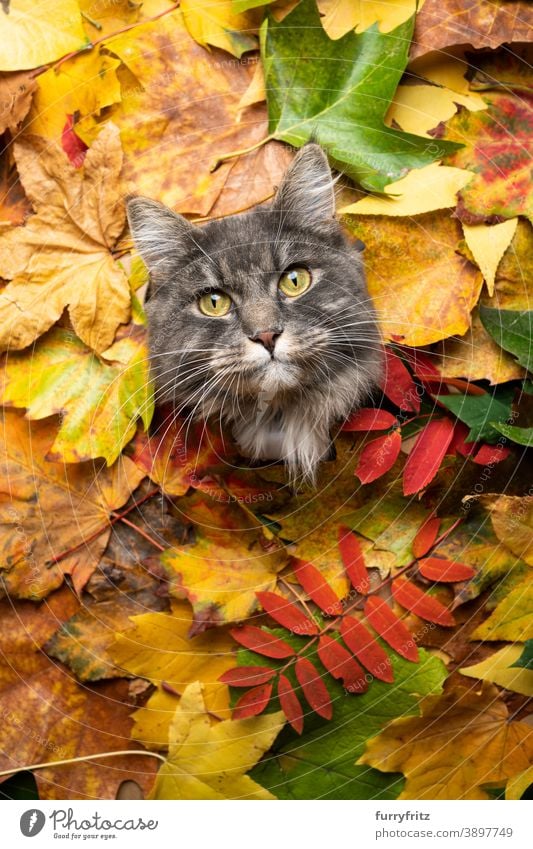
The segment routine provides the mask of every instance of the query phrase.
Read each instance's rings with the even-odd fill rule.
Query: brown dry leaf
[[[452,378],[464,378],[470,381],[481,380],[488,380],[493,385],[524,377],[526,372],[515,359],[495,342],[482,325],[477,308],[472,312],[472,327],[463,335],[450,337],[434,348],[439,357],[432,360],[443,377]]]
[[[21,71],[12,73],[0,73],[0,135],[7,129],[14,131],[25,117],[30,108],[33,95],[37,85],[32,73]]]
[[[528,767],[533,757],[533,730],[524,722],[510,722],[507,708],[501,699],[495,686],[483,684],[479,691],[469,688],[450,689],[441,696],[428,696],[421,702],[422,716],[402,718],[393,721],[377,736],[368,743],[365,753],[358,761],[386,772],[404,772],[406,784],[398,799],[487,799],[491,797],[482,787],[489,785],[500,787],[508,780]]]
[[[32,212],[32,208],[21,185],[15,165],[11,161],[7,149],[0,157],[0,233],[13,225],[21,225]]]
[[[29,219],[25,226],[12,229],[0,236],[0,265],[4,277],[12,280],[0,294],[0,348],[18,350],[30,344],[56,322],[67,307],[76,334],[90,347],[100,352],[111,345],[118,325],[129,320],[130,292],[126,276],[110,254],[124,226],[125,216],[119,179],[122,153],[118,131],[112,124],[107,124],[87,154],[83,168],[75,169],[60,148],[37,136],[25,137],[14,145],[15,157],[22,184],[37,213]]]
[[[215,214],[220,215],[248,207],[270,196],[281,178],[290,156],[282,145],[273,142],[247,156],[224,163],[214,172],[209,171],[219,155],[256,144],[267,135],[266,106],[256,104],[241,110],[239,104],[253,77],[255,62],[240,62],[215,49],[209,53],[192,39],[185,28],[181,12],[175,11],[154,22],[140,25],[133,30],[109,41],[106,48],[126,64],[126,73],[122,73],[122,102],[112,107],[108,114],[120,129],[125,156],[124,175],[131,191],[154,198],[181,212],[207,216],[222,192]],[[86,141],[91,141],[97,128],[93,121],[82,122],[76,128]]]
[[[80,686],[62,665],[49,659],[40,648],[54,625],[63,618],[72,598],[71,592],[61,591],[51,598],[44,608],[34,605],[18,604],[15,610],[9,602],[1,602],[0,649],[0,687],[3,720],[0,726],[0,770],[6,770],[36,763],[52,761],[115,750],[138,749],[139,745],[130,739],[131,724],[130,709],[127,699],[127,682],[110,682],[96,687]],[[41,799],[114,799],[121,781],[134,778],[148,795],[158,763],[153,758],[138,756],[123,756],[115,758],[40,770],[35,773]]]
[[[471,321],[470,314],[478,300],[482,284],[482,275],[474,265],[456,252],[462,234],[459,222],[446,211],[393,219],[383,216],[347,216],[349,230],[366,244],[365,258],[369,292],[379,313],[384,337],[412,346],[422,346],[444,339],[452,335],[462,335],[469,329]]]
[[[531,566],[533,566],[533,496],[529,495],[524,497],[488,494],[480,497],[480,502],[490,515],[493,528],[498,538],[517,557],[522,559]]]
[[[495,48],[506,42],[529,41],[533,23],[533,9],[531,5],[517,0],[426,0],[416,19],[415,31],[411,51],[412,59],[434,50],[443,50],[454,45],[469,44],[476,48]]]
[[[1,455],[0,524],[2,528],[1,565],[4,589],[15,598],[41,599],[62,583],[64,574],[71,575],[75,589],[79,592],[95,569],[104,550],[110,534],[109,514],[127,501],[145,475],[126,457],[110,469],[91,463],[68,465],[47,461],[45,457],[53,441],[54,434],[50,427],[50,419],[30,424],[17,413],[5,410],[3,418],[1,436]],[[54,564],[54,558],[80,544],[78,548]]]

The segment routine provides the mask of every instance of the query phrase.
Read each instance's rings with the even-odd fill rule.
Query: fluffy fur
[[[301,477],[312,481],[318,464],[329,452],[331,427],[360,405],[378,379],[382,369],[382,352],[375,314],[367,294],[360,252],[347,240],[335,218],[333,182],[326,157],[318,145],[309,143],[300,151],[289,168],[271,206],[196,227],[157,202],[135,197],[128,202],[128,217],[133,238],[151,273],[147,306],[150,354],[158,401],[171,401],[176,409],[194,417],[220,416],[230,427],[244,455],[256,459],[284,459],[293,480]],[[285,296],[278,289],[279,276],[291,266],[305,266],[313,276],[310,288],[296,299]],[[210,290],[226,292],[234,303],[228,315],[215,318],[201,314],[197,299]],[[266,330],[278,334],[273,353],[253,339]]]

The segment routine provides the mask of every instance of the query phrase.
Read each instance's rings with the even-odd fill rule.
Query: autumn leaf
[[[455,251],[462,236],[460,226],[447,212],[436,212],[414,217],[350,216],[345,220],[349,230],[366,244],[366,265],[369,290],[379,314],[381,326],[385,337],[412,346],[422,346],[451,336],[464,334],[470,326],[470,313],[478,300],[482,283],[482,275],[474,266]]]
[[[88,42],[83,30],[79,7],[76,0],[41,0],[37,6],[30,0],[10,0],[10,4],[3,3],[0,12],[0,42],[3,46],[0,71],[11,71],[34,68],[53,61],[70,52],[82,49],[87,46]]]
[[[210,45],[225,50],[240,59],[244,52],[257,49],[257,39],[252,36],[259,20],[256,14],[239,13],[235,11],[234,3],[230,0],[214,3],[210,0],[182,0],[180,6],[185,24],[191,36],[203,47]]]
[[[481,224],[473,225],[463,223],[463,229],[466,243],[476,263],[482,272],[486,283],[489,296],[494,295],[494,286],[497,269],[500,262],[515,235],[518,223],[518,219],[511,219],[499,223],[490,225]]]
[[[531,617],[531,611],[533,603],[533,581],[530,573],[525,580],[513,588],[500,602],[489,617],[478,626],[472,635],[472,639],[489,640],[504,640],[515,641],[533,639],[533,623]]]
[[[32,212],[32,207],[24,192],[19,179],[15,164],[11,160],[7,150],[0,157],[0,234],[12,225],[21,225]]]
[[[498,438],[498,433],[493,426],[493,422],[506,422],[511,413],[511,405],[515,389],[511,386],[501,386],[482,395],[455,395],[439,396],[439,402],[454,413],[459,419],[467,424],[470,428],[467,438],[468,442],[474,442],[482,439],[490,443],[496,442]]]
[[[29,218],[25,226],[12,229],[0,235],[0,261],[3,275],[12,281],[0,292],[0,349],[19,350],[29,345],[53,325],[67,306],[75,333],[96,352],[103,352],[112,342],[118,325],[129,319],[130,297],[127,278],[112,256],[111,251],[124,226],[125,216],[118,178],[122,162],[122,154],[118,130],[108,123],[87,154],[83,169],[75,169],[68,161],[63,151],[37,137],[24,137],[14,144],[15,157],[23,186],[37,213]]]
[[[2,502],[0,506],[0,523],[2,527],[2,570],[4,586],[13,597],[41,599],[62,583],[65,574],[71,575],[75,589],[79,592],[97,566],[110,534],[109,514],[125,503],[145,475],[126,457],[110,469],[98,468],[92,463],[68,465],[44,459],[53,441],[47,420],[30,424],[17,413],[5,410],[1,434]],[[73,527],[77,533],[73,539]]]
[[[520,657],[524,648],[523,644],[518,644],[506,646],[480,663],[460,669],[461,674],[468,677],[483,680],[500,686],[508,690],[517,692],[529,697],[533,696],[533,670],[517,667],[516,662]]]
[[[31,764],[139,747],[130,737],[131,722],[126,681],[106,682],[96,687],[81,687],[65,668],[45,655],[42,647],[57,625],[71,609],[72,593],[66,590],[52,596],[44,608],[20,601],[15,609],[12,601],[1,600],[0,657],[0,688],[4,718],[0,728],[0,769],[5,770]],[[40,798],[51,800],[65,798],[73,799],[115,798],[120,784],[126,780],[135,780],[146,794],[152,786],[157,764],[154,758],[127,755],[108,759],[57,767],[51,766],[35,772]]]
[[[354,29],[359,33],[378,23],[380,32],[389,32],[409,19],[417,10],[416,0],[389,0],[389,2],[353,2],[353,0],[318,0],[317,5],[322,18],[322,24],[330,39],[338,39]],[[424,0],[418,3],[418,8],[422,7]]]
[[[7,129],[16,131],[19,125],[29,111],[37,84],[33,74],[22,71],[11,73],[0,73],[0,135]]]
[[[529,371],[533,371],[533,356],[531,352],[531,340],[533,333],[533,311],[517,311],[492,309],[480,306],[480,319],[485,329],[502,348],[516,356],[518,362]]]
[[[460,141],[466,146],[446,157],[446,164],[474,172],[475,176],[459,194],[458,217],[467,224],[475,224],[485,222],[496,223],[502,219],[523,215],[531,219],[533,215],[532,196],[529,177],[529,163],[528,140],[531,136],[532,114],[531,104],[527,98],[515,96],[512,92],[504,93],[490,91],[483,95],[489,108],[485,111],[471,112],[462,110],[449,120],[436,134],[449,140]]]
[[[270,135],[298,147],[311,138],[323,145],[335,166],[365,188],[380,191],[389,183],[400,178],[411,168],[421,168],[437,158],[423,138],[398,132],[383,125],[384,116],[407,62],[408,46],[414,22],[413,17],[386,34],[373,27],[358,35],[350,33],[333,42],[322,29],[319,14],[313,0],[303,0],[281,23],[269,18],[263,25],[261,32],[262,54],[265,71]],[[446,154],[448,142],[442,142],[439,157]],[[312,65],[306,58],[313,55]]]
[[[516,496],[486,494],[480,500],[482,505],[489,513],[494,531],[501,542],[514,554],[527,562],[529,566],[533,566],[533,541],[532,537],[533,523],[533,498],[530,494],[522,497]]]
[[[533,21],[528,7],[514,0],[438,0],[426,0],[417,18],[411,53],[413,58],[432,51],[442,51],[454,44],[471,44],[474,48],[496,47],[505,42],[529,40],[529,35]]]
[[[357,763],[372,766],[386,772],[402,772],[406,778],[406,785],[398,799],[490,799],[483,786],[488,785],[501,786],[510,778],[528,767],[533,753],[533,732],[525,722],[510,722],[507,709],[494,686],[484,686],[480,691],[463,688],[449,689],[441,696],[429,696],[421,702],[422,716],[395,719],[376,737],[368,742],[364,754]]]
[[[124,63],[126,73],[121,74],[122,102],[112,106],[105,117],[113,121],[120,130],[124,154],[123,176],[130,191],[156,199],[181,212],[202,216],[229,214],[252,206],[271,196],[291,158],[290,152],[275,142],[247,156],[224,163],[215,171],[211,170],[218,157],[233,150],[253,146],[266,135],[266,112],[263,104],[254,104],[241,115],[240,101],[252,78],[254,62],[217,61],[191,38],[184,25],[182,12],[176,10],[152,22],[141,24],[132,31],[117,36],[107,43],[107,50]],[[91,142],[100,125],[90,117],[76,126],[85,142]]]
[[[39,340],[33,350],[31,374],[27,374],[27,360],[25,354],[9,353],[6,357],[0,389],[0,397],[5,405],[27,409],[26,417],[31,420],[39,420],[58,413],[62,414],[58,432],[48,455],[52,459],[73,463],[103,456],[110,466],[135,434],[137,418],[141,418],[145,429],[149,426],[153,412],[153,403],[144,327],[133,323],[105,353],[105,359],[99,358],[70,331],[56,326]]]
[[[192,545],[170,548],[161,555],[160,562],[170,583],[171,591],[181,597],[186,596],[193,606],[194,616],[191,634],[197,634],[210,627],[246,619],[258,606],[256,593],[260,590],[271,591],[276,585],[278,573],[287,565],[288,557],[285,547],[275,538],[265,532],[261,523],[252,514],[235,503],[219,504],[199,495],[192,499],[182,499],[177,505],[185,519],[194,522],[196,527],[196,542]]]
[[[205,708],[202,685],[198,682],[188,685],[174,714],[169,729],[167,762],[160,768],[150,799],[270,799],[276,797],[262,788],[249,776],[245,775],[271,746],[283,725],[283,715],[279,713],[239,720],[226,720],[212,725]]]

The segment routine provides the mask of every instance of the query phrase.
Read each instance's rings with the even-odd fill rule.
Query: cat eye
[[[311,274],[305,267],[294,267],[285,271],[281,276],[278,285],[281,292],[288,297],[296,297],[302,294],[309,288],[311,281]]]
[[[198,299],[198,307],[203,314],[212,317],[220,317],[226,315],[231,308],[232,304],[231,298],[225,293],[218,291],[210,291]]]

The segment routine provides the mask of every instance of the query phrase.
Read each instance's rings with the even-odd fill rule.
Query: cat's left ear
[[[136,247],[149,271],[164,270],[165,261],[170,260],[183,252],[184,248],[189,247],[189,241],[193,236],[195,227],[182,216],[174,212],[159,202],[142,197],[130,197],[126,203],[128,221],[131,234]]]
[[[326,155],[317,143],[308,143],[298,153],[285,174],[274,200],[272,209],[281,212],[288,224],[292,219],[300,226],[322,229],[331,225],[335,212],[334,182]]]

